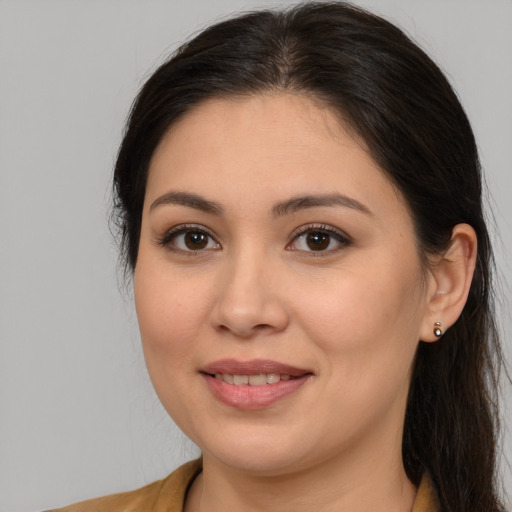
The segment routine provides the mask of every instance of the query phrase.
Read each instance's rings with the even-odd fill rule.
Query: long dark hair
[[[182,47],[149,78],[134,102],[116,164],[114,182],[114,219],[121,231],[121,248],[129,270],[136,266],[147,173],[151,157],[162,136],[173,123],[200,102],[213,97],[231,97],[275,90],[303,93],[329,106],[366,144],[372,157],[401,191],[413,215],[418,245],[427,267],[429,255],[441,253],[448,247],[454,225],[468,222],[478,235],[477,265],[468,300],[460,318],[437,343],[419,343],[405,419],[402,459],[409,478],[417,485],[425,470],[430,473],[444,511],[496,511],[501,509],[496,490],[497,376],[502,360],[493,313],[492,282],[493,257],[482,209],[482,178],[475,140],[465,113],[445,76],[426,54],[393,24],[344,2],[310,2],[282,11],[261,11],[245,14],[209,27]]]

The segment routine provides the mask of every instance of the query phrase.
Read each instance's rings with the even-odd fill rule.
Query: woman
[[[492,254],[482,213],[480,170],[474,136],[458,99],[437,66],[396,27],[379,18],[344,3],[308,3],[284,12],[259,11],[212,26],[185,45],[147,81],[134,104],[115,168],[115,215],[129,272],[133,272],[135,299],[147,366],[157,394],[171,417],[202,450],[202,459],[182,467],[165,479],[136,491],[79,504],[63,510],[185,510],[301,510],[500,511],[495,481],[496,376],[501,354],[492,313],[491,278]]]

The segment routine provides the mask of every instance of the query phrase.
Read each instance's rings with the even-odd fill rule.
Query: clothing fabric
[[[63,508],[51,510],[45,512],[183,512],[183,505],[188,490],[194,479],[202,471],[202,460],[198,459],[187,463],[177,469],[165,478],[133,491],[116,494],[85,501]],[[418,489],[412,512],[440,512],[438,500],[429,477],[425,474]]]

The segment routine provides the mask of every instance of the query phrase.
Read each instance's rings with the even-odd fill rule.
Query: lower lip
[[[280,381],[277,383],[258,386],[229,384],[208,374],[202,374],[212,394],[223,403],[232,407],[241,409],[250,410],[261,409],[269,406],[291,394],[297,390],[308,380],[311,375],[306,375],[285,381]]]

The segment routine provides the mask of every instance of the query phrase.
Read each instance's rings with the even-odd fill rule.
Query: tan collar
[[[429,475],[426,472],[423,476],[418,489],[414,504],[411,512],[440,512],[440,507],[437,495],[434,489],[433,484]]]
[[[137,490],[98,498],[79,503],[57,510],[46,512],[120,512],[137,512],[150,510],[154,512],[182,512],[185,499],[188,490],[195,478],[202,470],[202,460],[198,459],[185,464],[160,481],[155,482]],[[429,476],[425,473],[419,486],[414,504],[411,512],[439,512],[440,508],[434,488]]]

